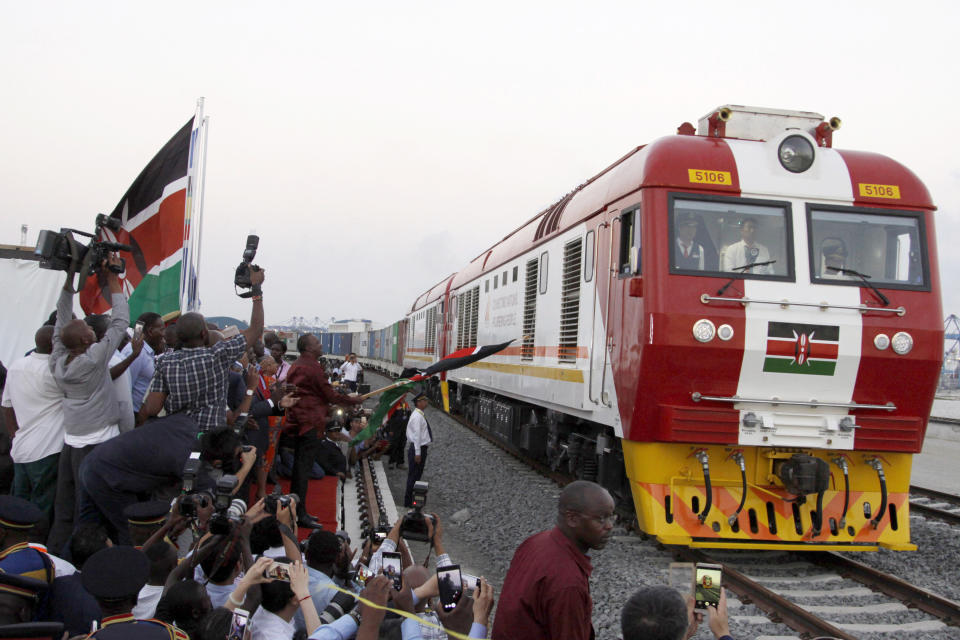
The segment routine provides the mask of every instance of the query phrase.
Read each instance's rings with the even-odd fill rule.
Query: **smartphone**
[[[438,587],[441,606],[445,612],[449,612],[455,609],[463,591],[462,579],[459,565],[450,565],[437,568]]]
[[[382,573],[393,580],[393,588],[399,592],[401,589],[402,578],[401,561],[401,554],[398,552],[384,552],[382,555]]]
[[[274,562],[264,571],[264,578],[273,579],[289,582],[290,581],[289,564],[286,563]]]
[[[232,622],[228,633],[225,640],[244,640],[245,633],[249,618],[249,612],[243,609],[237,608],[233,612]]]
[[[709,606],[715,606],[719,603],[721,591],[722,575],[722,566],[717,564],[697,563],[695,569],[695,580],[694,587],[695,601],[695,607],[699,609],[705,609]]]
[[[467,573],[462,573],[462,579],[466,584],[468,589],[472,589],[480,587],[480,578]]]
[[[142,337],[143,333],[144,327],[145,326],[143,321],[139,321],[135,323],[134,330],[134,339],[138,339]]]

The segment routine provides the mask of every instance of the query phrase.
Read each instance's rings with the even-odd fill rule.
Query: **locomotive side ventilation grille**
[[[579,326],[581,269],[582,257],[582,239],[579,238],[564,245],[563,271],[562,276],[559,342],[558,359],[560,363],[575,363],[577,356],[578,330]]]
[[[479,300],[479,285],[460,296],[458,302],[458,327],[457,348],[474,347],[477,343],[477,339]]]
[[[523,327],[523,341],[521,347],[521,360],[532,360],[534,356],[534,339],[536,324],[536,304],[538,281],[538,259],[534,259],[527,262],[526,269],[524,304]]]
[[[426,353],[435,353],[436,337],[436,323],[437,307],[435,306],[427,310],[426,315]]]

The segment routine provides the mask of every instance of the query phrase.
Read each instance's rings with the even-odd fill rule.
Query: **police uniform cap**
[[[130,546],[112,546],[96,552],[86,562],[81,573],[82,586],[94,597],[104,599],[121,599],[137,595],[149,578],[150,562],[144,553]]]
[[[31,529],[43,517],[43,513],[39,507],[26,500],[12,496],[4,495],[0,497],[0,525],[4,528],[26,530]]]
[[[678,225],[683,226],[693,224],[698,224],[698,221],[695,215],[691,212],[682,212],[679,216]]]
[[[153,500],[155,501],[140,502],[130,505],[124,509],[123,514],[128,521],[130,525],[139,526],[148,526],[163,523],[170,510],[170,504],[162,500]]]
[[[418,402],[420,399],[424,399],[428,397],[426,393],[422,392],[417,394],[414,398],[414,403]]]
[[[43,581],[28,577],[10,573],[0,570],[0,592],[10,593],[30,598],[36,597],[42,591],[48,589],[50,585]]]

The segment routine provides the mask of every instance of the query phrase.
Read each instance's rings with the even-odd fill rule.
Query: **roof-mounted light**
[[[809,169],[814,160],[814,148],[811,142],[805,137],[798,135],[791,135],[784,139],[780,144],[778,150],[778,157],[782,166],[789,171],[795,173],[801,173]]]

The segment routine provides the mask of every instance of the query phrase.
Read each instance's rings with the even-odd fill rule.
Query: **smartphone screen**
[[[719,602],[720,598],[722,575],[722,569],[721,565],[701,563],[697,563],[695,573],[695,594],[696,608],[704,609],[709,605],[716,606]]]
[[[134,332],[134,338],[139,338],[142,336],[144,328],[144,324],[141,320],[135,323]]]
[[[289,565],[285,563],[275,562],[265,570],[265,577],[268,578],[289,582],[290,580],[289,569]]]
[[[243,640],[249,617],[248,611],[239,608],[234,610],[231,624],[229,632],[226,637],[226,640]]]
[[[401,570],[401,554],[398,552],[384,552],[382,555],[382,570],[383,574],[392,579],[394,589],[400,592],[402,579]]]
[[[452,611],[456,606],[462,594],[462,579],[459,565],[444,566],[437,569],[438,586],[441,605],[444,611]]]

